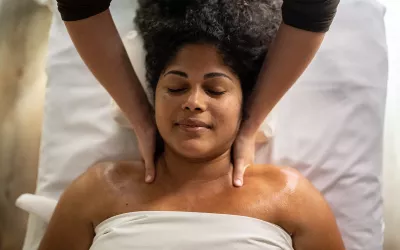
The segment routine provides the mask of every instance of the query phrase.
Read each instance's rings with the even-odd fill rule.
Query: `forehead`
[[[190,44],[186,45],[179,50],[176,55],[166,68],[172,68],[170,67],[181,69],[186,71],[209,72],[219,71],[223,71],[227,73],[231,71],[231,70],[224,62],[221,55],[218,51],[213,45],[205,44]]]

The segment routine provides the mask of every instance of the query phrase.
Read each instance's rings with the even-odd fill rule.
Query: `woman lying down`
[[[232,183],[231,147],[243,118],[243,105],[248,98],[281,19],[279,6],[271,0],[228,0],[224,1],[208,0],[176,1],[178,5],[163,6],[165,1],[142,1],[136,17],[136,25],[143,38],[147,55],[146,61],[147,79],[154,93],[155,109],[155,119],[161,139],[156,165],[158,174],[154,183],[148,185],[142,181],[143,165],[132,162],[112,162],[97,164],[72,183],[62,196],[52,218],[39,250],[132,250],[136,249],[145,250],[173,249],[184,250],[278,249],[315,250],[343,250],[344,246],[333,215],[323,197],[309,182],[293,169],[268,165],[253,165],[246,171],[244,187],[235,188]]]

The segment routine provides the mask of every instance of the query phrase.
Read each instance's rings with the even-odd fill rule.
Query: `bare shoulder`
[[[250,179],[255,179],[264,183],[275,186],[277,188],[283,188],[287,190],[290,194],[300,197],[304,195],[315,195],[319,197],[322,196],[317,189],[312,185],[310,181],[306,178],[297,170],[291,167],[262,164],[258,165],[254,165],[246,170],[246,177]]]
[[[274,186],[279,190],[283,189],[286,195],[290,198],[290,202],[291,202],[297,205],[296,210],[301,206],[305,205],[303,201],[313,201],[313,204],[317,205],[326,203],[325,199],[315,186],[305,177],[297,170],[291,167],[284,166],[266,165],[254,165],[251,175],[258,176],[257,178],[264,182]]]
[[[302,176],[300,172],[293,168],[281,166],[270,165],[264,164],[254,165],[250,167],[246,171],[245,178],[249,179],[244,181],[246,182],[253,181],[262,183],[277,191],[285,191],[288,195],[293,193],[299,188],[299,184],[302,184],[302,182],[307,182],[307,180]]]
[[[110,190],[121,186],[126,180],[135,181],[140,178],[144,180],[144,168],[140,162],[100,162],[90,167],[80,176],[72,182],[68,189],[78,192],[82,195],[86,193],[93,194],[93,191],[98,191],[97,192]]]
[[[89,168],[83,174],[73,181],[69,187],[64,192],[60,200],[61,205],[70,207],[72,209],[80,207],[79,211],[82,215],[95,222],[97,220],[107,216],[112,210],[115,203],[115,199],[125,192],[133,185],[140,181],[144,183],[144,167],[138,162],[102,162],[96,164]]]
[[[273,193],[275,197],[278,197],[278,201],[276,205],[279,207],[279,211],[278,216],[281,225],[289,231],[293,232],[307,224],[309,220],[316,220],[316,214],[322,215],[322,217],[327,216],[331,218],[332,213],[328,204],[321,193],[314,187],[312,183],[297,170],[291,167],[268,165],[255,165],[246,170],[250,173],[247,173],[249,180],[246,180],[247,183],[253,180],[262,184],[268,192]]]
[[[114,214],[115,208],[119,195],[115,195],[116,192],[122,193],[127,184],[126,180],[139,179],[142,170],[140,164],[125,162],[120,163],[110,162],[96,164],[91,167],[69,185],[60,198],[49,224],[40,246],[39,250],[56,249],[89,249],[94,236],[94,226]]]
[[[144,176],[145,172],[143,163],[139,161],[121,161],[117,162],[104,162],[96,164],[87,170],[86,174],[90,179],[94,179],[96,181],[101,185],[104,185],[104,188],[118,189],[118,187],[122,187],[129,182],[144,182]]]
[[[324,197],[314,185],[297,170],[289,167],[280,167],[274,166],[263,165],[257,166],[260,176],[266,181],[273,181],[271,178],[276,178],[276,186],[281,188],[285,200],[280,207],[278,215],[278,224],[292,234],[293,242],[296,249],[307,249],[345,250],[344,246],[336,220],[330,206]]]

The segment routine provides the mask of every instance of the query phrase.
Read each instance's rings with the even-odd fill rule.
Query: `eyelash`
[[[173,93],[177,93],[181,92],[185,90],[184,88],[174,89],[168,88],[168,92]]]
[[[213,95],[219,96],[223,95],[226,91],[219,92],[217,91],[207,90],[207,92]]]
[[[205,91],[212,95],[219,96],[220,96],[226,93],[226,91],[218,92],[219,91],[207,90]],[[168,88],[168,92],[177,94],[178,93],[182,92],[186,90],[185,88],[181,88],[175,89]]]

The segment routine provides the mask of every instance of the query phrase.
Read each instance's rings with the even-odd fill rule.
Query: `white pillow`
[[[388,69],[388,62],[384,23],[384,8],[374,0],[347,0],[340,3],[336,18],[318,54],[306,72],[272,112],[273,129],[272,158],[273,163],[293,166],[299,170],[322,192],[333,208],[345,242],[347,250],[382,250],[383,232],[383,215],[381,187],[383,127]],[[282,74],[287,73],[282,68]]]

